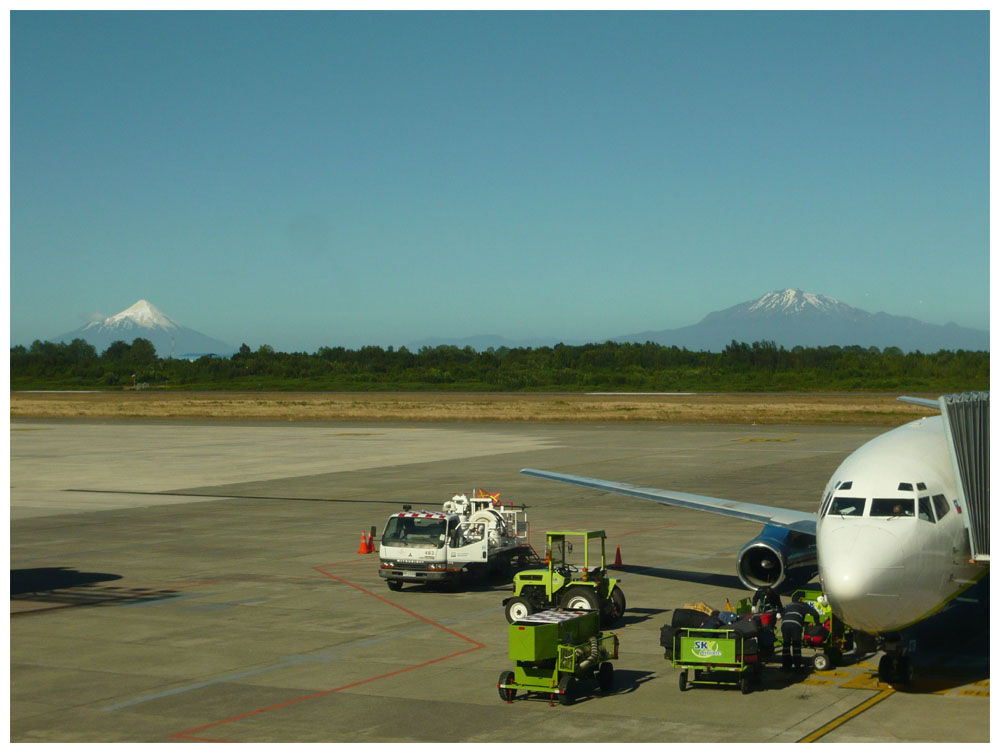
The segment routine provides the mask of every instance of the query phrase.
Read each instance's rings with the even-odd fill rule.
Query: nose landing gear
[[[878,667],[878,678],[881,683],[909,685],[913,683],[914,673],[911,655],[915,648],[915,642],[911,640],[908,644],[901,641],[900,636],[883,636],[885,653],[880,659]]]

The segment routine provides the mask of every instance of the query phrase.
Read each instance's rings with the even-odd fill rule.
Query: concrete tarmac
[[[11,740],[17,742],[115,741],[370,742],[892,742],[989,741],[989,669],[986,655],[931,656],[917,665],[918,681],[910,690],[878,684],[876,655],[858,657],[830,671],[787,675],[769,663],[759,693],[699,687],[683,693],[658,641],[673,609],[695,601],[721,607],[747,595],[735,575],[735,552],[759,531],[744,522],[529,478],[517,472],[529,466],[806,510],[816,509],[825,481],[844,457],[883,429],[828,427],[528,424],[424,424],[13,421],[11,425]],[[357,554],[361,533],[406,504],[434,509],[452,495],[477,487],[500,492],[504,500],[527,505],[534,546],[544,548],[544,530],[604,528],[611,558],[620,546],[627,603],[613,693],[587,695],[571,707],[552,706],[539,695],[502,703],[495,687],[501,670],[511,669],[501,600],[511,592],[500,582],[451,593],[413,586],[391,593],[377,574],[377,554]]]

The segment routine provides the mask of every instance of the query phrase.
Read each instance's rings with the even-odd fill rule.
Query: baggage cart
[[[812,663],[815,670],[824,671],[832,668],[841,663],[844,654],[854,649],[854,632],[833,615],[832,609],[820,590],[801,589],[793,592],[792,597],[801,596],[802,601],[811,605],[820,615],[820,622],[817,629],[809,622],[803,633],[803,656],[812,655]]]
[[[682,692],[696,685],[739,687],[743,694],[751,692],[754,687],[760,685],[762,666],[759,658],[756,638],[744,636],[732,629],[680,628],[674,638],[675,643],[671,665],[680,670],[679,687]]]

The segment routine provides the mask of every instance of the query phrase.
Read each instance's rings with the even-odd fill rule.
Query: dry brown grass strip
[[[121,391],[92,393],[11,392],[11,418],[141,418],[318,421],[341,420],[364,421],[580,421],[596,422],[655,421],[682,423],[830,424],[896,425],[934,412],[897,401],[895,394],[760,394],[630,395],[482,393],[278,393]]]

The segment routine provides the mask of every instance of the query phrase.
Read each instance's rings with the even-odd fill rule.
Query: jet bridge
[[[958,481],[959,503],[966,514],[964,518],[968,529],[971,549],[974,561],[989,562],[990,557],[989,488],[989,391],[982,391],[941,396],[938,401],[943,418],[955,477]]]

